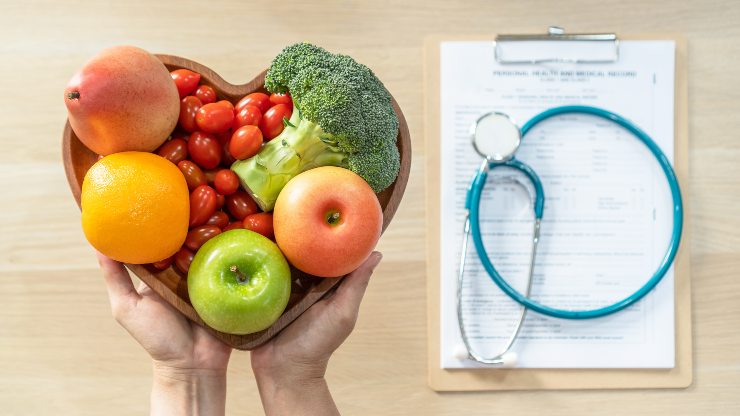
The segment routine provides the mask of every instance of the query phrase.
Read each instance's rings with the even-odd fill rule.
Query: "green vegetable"
[[[300,43],[286,47],[273,61],[265,76],[265,88],[271,92],[284,93],[289,91],[294,103],[294,110],[282,133],[265,145],[259,153],[252,158],[234,163],[232,169],[260,207],[267,212],[272,209],[279,193],[291,178],[308,169],[323,166],[340,166],[350,169],[366,180],[375,192],[379,192],[391,185],[399,173],[400,161],[396,141],[398,130],[398,120],[392,105],[390,94],[369,68],[344,55],[333,54],[319,47],[306,43]]]

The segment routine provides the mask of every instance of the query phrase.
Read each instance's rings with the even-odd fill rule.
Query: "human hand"
[[[325,383],[324,376],[330,356],[340,346],[353,330],[358,314],[360,304],[373,271],[382,258],[382,254],[374,251],[359,268],[347,276],[332,295],[316,303],[284,330],[265,344],[251,352],[251,363],[258,385],[266,414],[338,414]]]
[[[153,360],[154,374],[151,414],[194,414],[224,414],[226,371],[232,348],[224,344],[198,325],[190,321],[142,282],[136,289],[128,272],[122,264],[98,253],[98,258],[106,284],[113,316],[149,354]]]

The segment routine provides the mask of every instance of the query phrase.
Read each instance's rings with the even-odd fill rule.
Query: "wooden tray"
[[[306,274],[296,269],[292,269],[293,284],[290,301],[283,315],[269,328],[257,333],[246,335],[233,335],[220,332],[208,327],[198,316],[188,299],[186,276],[172,267],[162,271],[146,265],[125,264],[126,266],[163,298],[190,319],[207,329],[218,338],[234,348],[245,350],[253,349],[268,341],[336,286],[343,277],[324,279]],[[265,92],[264,87],[265,70],[251,81],[242,85],[232,85],[224,80],[212,70],[196,62],[180,57],[169,55],[156,55],[170,71],[180,68],[186,68],[201,74],[201,83],[212,86],[220,99],[227,99],[235,103],[245,95],[257,91]],[[407,123],[394,98],[393,105],[399,120],[399,131],[397,143],[401,158],[400,171],[396,180],[389,188],[377,195],[383,210],[383,231],[387,227],[394,215],[403,195],[409,177],[411,158],[411,144]],[[73,195],[79,207],[82,181],[88,169],[98,160],[98,156],[81,143],[67,122],[63,134],[63,158],[66,175]]]

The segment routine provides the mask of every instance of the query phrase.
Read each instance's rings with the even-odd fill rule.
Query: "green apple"
[[[280,317],[288,302],[291,288],[291,275],[289,265],[276,244],[260,234],[244,229],[235,229],[223,233],[206,242],[197,252],[190,267],[187,279],[189,296],[193,306],[203,321],[216,330],[227,333],[241,335],[254,333],[268,328]]]

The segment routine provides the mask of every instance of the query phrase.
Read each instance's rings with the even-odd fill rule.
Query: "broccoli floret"
[[[285,48],[273,61],[265,76],[265,86],[268,91],[282,93],[289,92],[294,102],[293,112],[282,133],[267,143],[257,155],[244,161],[237,161],[232,167],[245,187],[264,211],[272,209],[279,193],[290,179],[303,171],[320,166],[340,166],[350,169],[365,179],[376,193],[390,186],[398,175],[400,163],[396,141],[398,130],[398,119],[392,105],[391,96],[371,70],[348,56],[330,53],[322,48],[306,43],[299,43]]]

